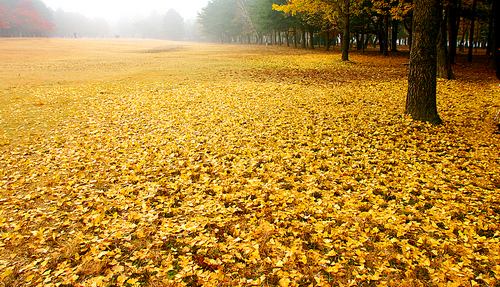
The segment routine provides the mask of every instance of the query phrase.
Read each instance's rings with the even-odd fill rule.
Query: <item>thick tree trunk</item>
[[[448,16],[446,12],[443,15],[443,9],[439,9],[440,15],[440,21],[441,19],[440,29],[438,37],[437,50],[437,77],[450,80],[454,78],[452,67],[448,54],[447,37],[447,24]],[[449,9],[445,9],[445,11],[449,11]]]
[[[350,0],[344,0],[344,10],[345,8],[344,15],[344,27],[343,31],[342,48],[342,61],[348,61],[349,59],[350,36]]]
[[[440,21],[439,16],[440,0],[415,0],[415,7],[413,17],[413,25],[414,29],[413,34],[413,45],[410,57],[410,69],[408,79],[408,92],[406,102],[406,113],[416,120],[425,121],[437,124],[442,122],[437,112],[436,93],[436,47]]]
[[[467,58],[468,62],[472,62],[473,58],[474,40],[475,21],[475,17],[477,4],[477,0],[473,0],[472,10],[471,23],[470,31],[469,36],[469,45],[468,56]]]

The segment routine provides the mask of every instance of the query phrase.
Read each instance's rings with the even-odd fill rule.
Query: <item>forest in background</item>
[[[200,13],[196,22],[185,21],[175,10],[150,15],[141,19],[122,19],[112,24],[103,19],[92,19],[77,13],[51,10],[41,0],[0,0],[0,36],[9,37],[35,37],[46,36],[69,37],[123,37],[152,38],[176,40],[202,40],[229,43],[254,43],[270,45],[275,44],[306,48],[322,46],[326,48],[340,44],[343,32],[348,22],[349,42],[352,47],[358,50],[375,47],[385,54],[396,51],[400,45],[411,46],[413,0],[360,0],[340,1],[302,0],[294,1],[272,0],[212,0]],[[447,0],[442,2],[443,13],[442,18],[445,26],[452,62],[457,50],[473,54],[473,49],[484,48],[488,55],[492,54],[494,45],[494,12],[496,2],[492,0]]]
[[[382,53],[386,54],[390,51],[397,51],[399,45],[411,45],[413,7],[414,3],[410,0],[361,0],[339,1],[303,0],[290,1],[277,0],[212,0],[200,14],[199,19],[204,33],[213,41],[228,42],[292,45],[296,47],[311,48],[323,45],[327,49],[339,43],[347,23],[349,34],[349,43],[359,50],[363,50],[371,46],[379,48]],[[485,48],[487,53],[491,55],[494,44],[494,9],[495,1],[487,0],[442,0],[442,23],[448,31],[448,40],[453,56],[458,46],[461,51],[471,48]]]

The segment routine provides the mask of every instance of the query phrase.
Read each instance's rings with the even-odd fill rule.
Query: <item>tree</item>
[[[472,62],[473,58],[474,40],[475,40],[474,37],[475,26],[476,14],[477,0],[473,0],[472,9],[471,20],[469,36],[469,45],[468,54],[467,58],[468,62]]]
[[[328,23],[332,26],[343,26],[342,49],[342,61],[348,61],[348,52],[350,44],[350,26],[351,0],[288,0],[286,4],[280,5],[273,5],[273,9],[293,15],[300,13],[316,17],[320,16],[323,21]]]
[[[237,1],[231,0],[211,0],[205,8],[204,7],[198,16],[199,22],[203,28],[203,32],[209,36],[221,42],[231,42],[235,36],[240,35],[244,24],[244,20],[238,17],[238,5]]]
[[[7,9],[4,4],[0,4],[0,30],[2,30],[10,28],[9,22],[7,16],[8,18],[9,13],[8,13]]]
[[[52,11],[46,7],[44,3],[38,0],[2,0],[0,3],[0,35],[5,36],[46,36],[53,28],[53,24],[51,19]]]
[[[350,34],[350,0],[344,0],[343,10],[344,19],[342,43],[342,61],[348,61],[349,59]]]
[[[182,40],[184,36],[184,20],[180,14],[175,10],[173,9],[169,9],[165,15],[164,18],[164,29],[165,29],[164,33],[166,38],[170,40]]]
[[[450,64],[455,64],[457,47],[458,30],[460,18],[458,14],[458,0],[450,0],[448,6],[448,12],[447,10],[448,18],[448,26],[449,48],[449,56],[448,54]]]
[[[439,16],[440,0],[416,0],[413,18],[413,45],[410,57],[410,69],[408,79],[408,90],[406,102],[406,113],[416,120],[430,122],[435,124],[442,123],[437,111],[436,94],[437,40],[440,21]]]

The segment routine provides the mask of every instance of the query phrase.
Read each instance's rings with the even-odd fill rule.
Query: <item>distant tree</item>
[[[438,35],[437,46],[437,77],[445,79],[454,79],[451,60],[450,62],[448,43],[449,43],[448,38],[447,27],[449,22],[448,20],[450,8],[446,7],[450,4],[448,2],[444,7],[440,7],[439,11],[440,17],[439,31]]]
[[[54,26],[52,22],[52,11],[42,2],[38,0],[0,0],[0,16],[3,15],[0,19],[0,35],[7,36],[47,36]]]
[[[467,58],[468,62],[472,62],[473,58],[474,41],[476,40],[474,35],[475,31],[476,18],[477,0],[473,0],[472,6],[471,17],[470,29],[469,36],[469,45],[468,54]]]
[[[9,13],[5,4],[0,4],[0,30],[4,30],[10,28],[9,20],[8,19]]]
[[[353,0],[293,0],[295,1],[288,0],[284,5],[273,5],[273,9],[293,15],[300,14],[306,14],[305,20],[309,17],[320,17],[324,23],[329,23],[330,28],[332,26],[336,27],[339,26],[343,27],[342,46],[342,61],[348,61],[348,52],[350,45],[350,20],[351,8]]]
[[[440,0],[415,0],[415,8],[413,18],[413,45],[410,56],[410,69],[408,79],[408,92],[406,102],[406,114],[410,115],[413,119],[439,124],[441,120],[437,112],[436,93],[437,40],[439,29],[440,20],[439,18]]]
[[[73,12],[68,12],[58,9],[53,14],[55,28],[52,34],[53,36],[62,37],[107,37],[111,36],[110,28],[107,22],[103,19],[91,19],[81,14]]]
[[[372,13],[372,16],[377,23],[379,43],[380,43],[380,50],[384,55],[388,55],[389,49],[389,33],[392,25],[392,36],[391,51],[397,51],[397,42],[399,22],[410,16],[413,9],[413,0],[370,0],[369,3],[364,3],[364,7],[368,6]]]
[[[11,26],[9,24],[9,18],[8,20],[9,13],[8,9],[5,4],[0,3],[0,29],[7,29]]]
[[[204,33],[210,37],[220,42],[232,42],[234,37],[241,35],[242,29],[243,31],[244,22],[238,14],[238,1],[230,0],[211,0],[208,4],[198,15],[198,19]]]
[[[350,40],[351,39],[350,34],[350,11],[351,1],[349,0],[344,0],[344,5],[342,6],[343,12],[342,10],[343,20],[343,24],[342,45],[342,61],[347,61],[349,60],[349,56]]]
[[[175,10],[173,9],[169,9],[166,14],[165,14],[163,23],[164,29],[164,35],[167,39],[172,40],[182,40],[184,37],[184,20],[180,14]]]
[[[272,9],[272,5],[283,1],[269,0],[254,0],[246,2],[248,9],[249,15],[251,19],[251,29],[253,28],[257,34],[260,39],[264,35],[269,35],[271,39],[273,32],[287,30],[288,26],[288,20],[286,16],[282,13]]]

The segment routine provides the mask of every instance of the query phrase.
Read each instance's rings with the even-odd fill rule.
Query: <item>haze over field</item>
[[[88,0],[84,1],[80,0],[75,1],[53,0],[44,0],[47,6],[55,10],[60,9],[70,12],[77,12],[89,17],[103,18],[110,21],[115,21],[125,17],[145,16],[154,13],[163,13],[171,9],[175,9],[186,20],[197,18],[197,13],[208,3],[208,0],[191,0],[181,1],[165,0],[167,1],[159,0],[127,1],[113,0],[104,1],[94,0]]]

